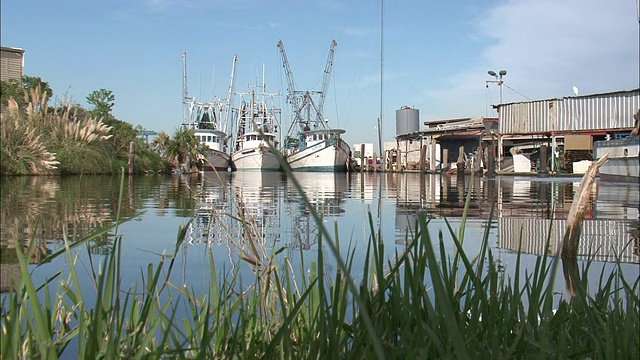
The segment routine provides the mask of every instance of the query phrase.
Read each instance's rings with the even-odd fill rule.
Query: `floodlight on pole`
[[[485,134],[491,135],[491,143],[490,152],[488,158],[488,168],[487,174],[491,176],[495,175],[495,171],[494,160],[496,156],[495,135],[496,135],[494,125],[496,125],[488,121],[484,123],[485,127]],[[490,70],[487,74],[495,78],[495,80],[486,80],[486,86],[488,89],[488,83],[490,82],[498,84],[500,91],[500,102],[497,108],[499,111],[503,101],[503,93],[502,88],[503,82],[502,77],[507,74],[507,70],[500,70],[496,75],[496,72]],[[501,155],[501,151],[498,151],[497,167],[500,169]]]
[[[497,80],[487,80],[486,82],[488,87],[488,83],[490,82],[498,84],[498,85],[500,89],[500,106],[502,103],[502,98],[503,94],[502,87],[503,84],[502,77],[507,74],[507,70],[500,70],[496,75],[496,72],[490,70],[489,72],[488,70],[488,75],[492,76]]]

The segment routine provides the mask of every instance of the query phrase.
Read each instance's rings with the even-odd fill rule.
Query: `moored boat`
[[[334,39],[331,44],[330,50],[325,69],[321,91],[296,91],[292,73],[288,63],[283,43],[279,40],[278,44],[288,81],[288,101],[292,107],[292,120],[283,149],[284,157],[292,171],[323,171],[342,172],[346,171],[351,152],[350,147],[341,137],[345,130],[329,127],[328,122],[323,115],[323,106],[332,67],[334,51],[337,44]],[[315,102],[312,95],[317,95],[317,102]]]
[[[228,143],[230,137],[226,134],[227,128],[230,101],[237,58],[234,54],[230,86],[225,108],[221,100],[206,102],[199,102],[194,98],[189,98],[188,94],[186,78],[186,53],[183,52],[183,95],[184,117],[183,126],[189,129],[193,129],[196,139],[207,149],[206,154],[206,158],[202,159],[204,164],[201,170],[208,170],[227,171],[230,166],[230,158]]]
[[[277,117],[281,111],[273,106],[273,94],[267,94],[263,91],[257,100],[255,90],[245,94],[239,94],[241,98],[239,109],[234,109],[237,117],[237,131],[234,148],[231,157],[232,167],[236,170],[271,171],[280,171],[280,164],[277,154],[279,150],[279,142],[277,135],[279,124]],[[251,99],[244,99],[245,95]]]
[[[594,157],[598,159],[609,153],[609,159],[599,169],[599,176],[601,180],[610,181],[617,181],[634,182],[638,183],[640,179],[639,169],[640,137],[628,137],[623,139],[596,141],[594,143]]]
[[[609,154],[608,161],[599,167],[599,175],[602,180],[633,182],[638,183],[640,180],[640,137],[638,136],[640,132],[640,108],[634,113],[635,124],[629,137],[621,139],[598,141],[594,142],[594,157],[598,159],[602,158],[605,154]]]
[[[349,158],[350,150],[350,146],[339,136],[346,131],[340,129],[327,129],[302,131],[297,134],[297,138],[288,138],[284,148],[285,159],[293,171],[322,171],[345,172],[347,169],[347,162]]]
[[[208,148],[208,153],[203,166],[203,170],[208,170],[227,171],[230,163],[230,156],[227,152],[227,135],[223,132],[218,130],[206,128],[195,128],[195,136],[200,142]]]

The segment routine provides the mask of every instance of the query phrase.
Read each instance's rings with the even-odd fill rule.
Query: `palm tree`
[[[171,139],[169,135],[163,131],[159,132],[154,139],[151,144],[151,149],[163,158],[170,162],[169,155],[167,152],[167,147]]]
[[[167,142],[165,149],[167,155],[171,158],[174,165],[179,164],[185,164],[184,168],[189,172],[194,166],[201,170],[205,158],[206,160],[206,149],[198,140],[193,129],[178,128],[171,139]]]

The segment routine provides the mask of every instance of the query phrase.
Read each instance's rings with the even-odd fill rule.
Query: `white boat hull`
[[[347,163],[349,156],[350,148],[344,141],[340,141],[334,145],[328,145],[324,142],[320,143],[314,145],[298,151],[291,149],[288,150],[285,158],[293,171],[316,171],[345,172],[347,169]]]
[[[244,149],[232,154],[231,158],[233,169],[240,171],[244,170],[259,171],[280,171],[280,164],[276,155],[269,151],[269,148],[265,146],[260,147]]]
[[[230,156],[226,153],[214,150],[210,150],[205,163],[202,170],[209,171],[213,170],[220,171],[227,171],[230,164]]]
[[[208,170],[227,171],[230,163],[230,155],[225,152],[226,146],[226,134],[223,132],[215,129],[197,128],[194,134],[200,143],[204,145],[209,149],[203,166],[203,170]]]
[[[613,181],[627,181],[636,182],[640,181],[640,166],[639,162],[640,146],[639,137],[617,140],[600,141],[594,142],[594,156],[599,159],[605,154],[609,154],[609,159],[599,169],[599,175],[601,179]]]

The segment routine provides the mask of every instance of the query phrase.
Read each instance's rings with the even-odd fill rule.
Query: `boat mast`
[[[187,114],[189,106],[189,98],[187,85],[187,81],[186,58],[186,53],[184,50],[182,54],[183,68],[183,86],[182,91],[183,113],[183,126],[186,127],[188,126],[187,118]]]
[[[224,123],[221,127],[226,133],[231,134],[234,132],[233,125],[230,121],[230,117],[232,102],[232,98],[234,83],[236,65],[237,59],[237,55],[234,53],[233,58],[232,67],[229,86],[225,106],[225,118]],[[229,132],[228,126],[232,127]]]

